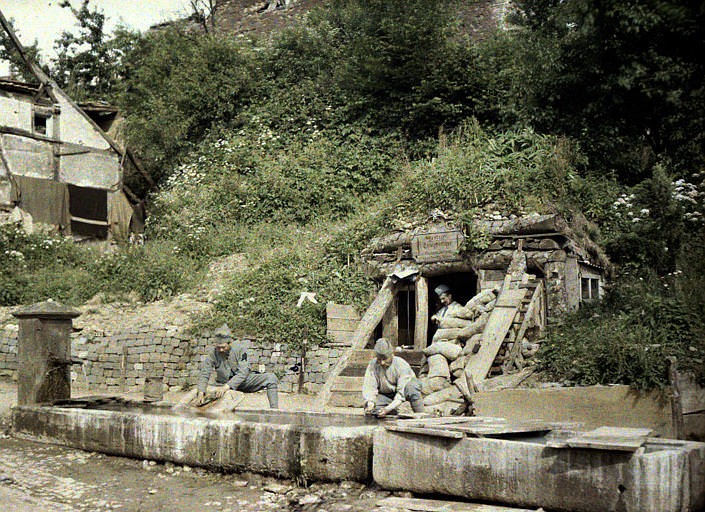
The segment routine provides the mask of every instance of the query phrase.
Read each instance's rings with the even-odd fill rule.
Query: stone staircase
[[[375,357],[372,349],[362,349],[353,352],[346,366],[334,380],[328,405],[342,407],[363,407],[362,390],[362,382],[366,368],[370,361]],[[399,352],[395,352],[395,355],[401,357],[407,361],[418,376],[423,357],[423,351],[403,350]]]

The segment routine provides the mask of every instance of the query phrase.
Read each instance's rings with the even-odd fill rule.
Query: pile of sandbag
[[[439,327],[430,344],[424,351],[427,360],[421,372],[422,392],[425,396],[424,403],[431,411],[447,414],[460,410],[471,402],[471,395],[474,385],[469,373],[469,362],[478,351],[482,342],[482,334],[496,301],[498,289],[494,288],[483,291],[474,297],[464,306],[457,304],[451,304],[443,316],[435,317]]]
[[[434,315],[433,319],[438,323],[438,329],[432,339],[433,343],[444,340],[457,340],[464,341],[483,331],[486,325],[497,298],[498,288],[496,287],[481,292],[468,301],[465,306],[455,303],[449,305],[443,316]]]

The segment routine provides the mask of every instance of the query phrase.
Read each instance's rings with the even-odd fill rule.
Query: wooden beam
[[[414,350],[422,350],[426,348],[428,336],[429,301],[428,278],[419,275],[416,282],[416,305],[415,320],[414,343]]]
[[[101,226],[109,226],[109,222],[100,220],[90,219],[73,216],[71,216],[70,219],[72,221],[81,223],[86,224]]]
[[[327,403],[330,398],[333,384],[342,371],[347,365],[350,358],[357,351],[363,349],[394,299],[393,286],[391,279],[387,277],[374,300],[361,319],[351,339],[351,344],[337,361],[327,378],[319,393],[316,404],[318,408],[323,408]]]
[[[398,347],[399,337],[398,306],[398,297],[395,295],[384,315],[382,321],[382,336],[387,339],[392,347]]]
[[[461,439],[465,437],[465,433],[447,430],[439,428],[416,427],[396,425],[385,425],[385,430],[396,432],[417,434],[434,437],[440,437],[454,439]]]
[[[484,380],[492,365],[512,323],[517,313],[517,309],[525,295],[527,288],[510,289],[504,288],[499,296],[482,335],[483,340],[479,352],[471,359],[466,367],[475,384]]]
[[[669,371],[669,377],[671,388],[670,398],[673,434],[676,439],[685,439],[685,423],[683,417],[683,413],[681,397],[681,392],[679,387],[677,365],[677,361],[676,357],[672,356],[668,357]]]

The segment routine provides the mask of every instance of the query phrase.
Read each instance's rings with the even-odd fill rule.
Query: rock
[[[235,487],[243,487],[243,488],[248,486],[248,482],[244,480],[235,480],[230,483]]]
[[[288,486],[276,483],[270,483],[263,487],[263,490],[269,492],[276,494],[286,494],[291,488]]]
[[[319,496],[310,494],[303,497],[298,500],[299,504],[302,505],[312,504],[317,503],[321,501],[321,499]]]

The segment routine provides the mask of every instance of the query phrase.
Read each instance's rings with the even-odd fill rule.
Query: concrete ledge
[[[530,420],[539,419],[558,422],[574,422],[583,423],[587,429],[603,426],[638,427],[650,428],[664,437],[673,437],[670,404],[659,392],[641,393],[626,385],[609,386],[567,387],[513,389],[483,392],[474,395],[475,414],[479,416],[503,417],[515,420]]]
[[[518,440],[467,437],[457,440],[387,431],[381,428],[375,431],[374,442],[373,475],[375,482],[387,489],[400,489],[421,493],[450,495],[529,508],[543,507],[552,510],[570,512],[692,512],[701,510],[705,503],[705,443],[654,439],[635,453],[587,449],[554,449],[545,447],[541,437]]]
[[[290,478],[301,477],[313,480],[352,480],[364,482],[371,478],[372,434],[375,426],[325,426],[318,428],[303,426],[294,413],[280,413],[294,418],[288,423],[244,421],[230,418],[218,419],[188,415],[152,414],[106,410],[78,409],[35,406],[15,407],[12,412],[14,435],[91,451],[97,451],[115,455],[172,462],[223,471],[250,471]],[[325,415],[319,415],[321,423],[325,424]]]

